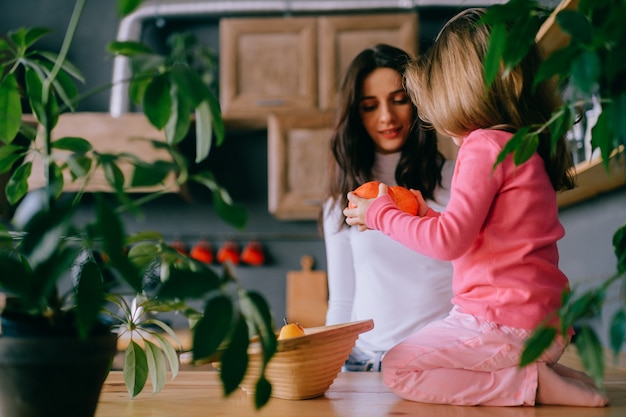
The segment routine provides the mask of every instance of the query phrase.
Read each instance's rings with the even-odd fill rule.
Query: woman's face
[[[362,96],[359,103],[359,109],[362,121],[365,129],[375,144],[377,151],[383,153],[391,153],[399,151],[407,139],[413,122],[413,107],[411,102],[403,88],[401,75],[396,71],[390,68],[377,68],[364,79],[362,89]]]

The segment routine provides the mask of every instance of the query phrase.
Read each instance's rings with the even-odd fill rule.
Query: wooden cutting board
[[[328,296],[327,275],[325,271],[317,271],[313,270],[314,259],[309,255],[304,255],[301,259],[302,270],[298,271],[288,271],[286,278],[286,319],[290,322],[299,322],[304,328],[323,326],[325,322],[326,313],[328,305]]]

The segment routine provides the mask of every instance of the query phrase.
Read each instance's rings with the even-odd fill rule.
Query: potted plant
[[[193,352],[196,359],[220,354],[225,394],[235,391],[247,370],[247,350],[251,334],[259,337],[263,350],[263,365],[267,364],[277,347],[269,305],[259,293],[243,289],[227,267],[222,274],[171,249],[158,232],[142,232],[129,237],[124,230],[123,213],[140,211],[140,204],[164,193],[161,189],[136,200],[130,193],[134,187],[156,186],[171,174],[179,185],[194,180],[206,186],[212,193],[214,207],[223,220],[242,228],[246,219],[243,208],[233,203],[227,191],[217,183],[209,170],[190,175],[188,161],[175,147],[195,125],[196,163],[206,159],[214,141],[218,146],[224,139],[224,129],[216,98],[193,70],[183,61],[157,55],[141,44],[112,42],[109,50],[133,57],[135,71],[130,86],[134,98],[153,127],[165,130],[166,142],[153,141],[154,146],[166,149],[172,156],[171,161],[146,162],[134,154],[103,154],[95,151],[88,138],[68,137],[53,139],[53,131],[61,114],[75,110],[80,97],[74,81],[83,79],[79,70],[66,59],[86,0],[77,0],[59,53],[36,50],[37,41],[49,32],[41,28],[21,28],[0,37],[0,173],[10,173],[5,192],[9,204],[21,204],[11,224],[0,226],[0,289],[7,297],[0,315],[2,326],[0,337],[0,415],[40,416],[44,415],[91,416],[95,411],[99,392],[114,355],[118,333],[130,332],[132,336],[125,354],[124,377],[131,397],[141,392],[149,375],[155,392],[164,385],[167,361],[174,376],[178,368],[175,334],[167,325],[143,313],[175,310],[189,316],[194,336]],[[85,196],[83,190],[71,196],[63,193],[64,171],[84,187],[99,168],[114,192],[106,195],[96,194],[93,217],[82,224],[73,216]],[[34,158],[42,158],[46,186],[36,192],[27,190]],[[256,404],[260,407],[268,400],[271,388],[262,371],[256,388]],[[130,13],[141,1],[118,0],[119,11]],[[131,180],[126,179],[118,165],[122,160],[134,167]],[[147,271],[158,265],[159,279],[156,285],[145,279]],[[200,298],[205,304],[200,312],[189,307],[185,301]],[[32,113],[32,120],[23,113],[25,105]],[[62,161],[53,150],[66,151]],[[14,139],[19,136],[28,140],[25,145]],[[20,356],[28,352],[33,353],[31,359]],[[83,357],[90,366],[78,362]],[[29,201],[28,210],[20,210]]]
[[[487,86],[495,79],[501,67],[512,68],[520,62],[545,22],[552,16],[558,26],[570,39],[551,53],[542,63],[534,80],[535,84],[552,77],[557,78],[564,92],[563,104],[546,125],[525,127],[515,134],[496,162],[502,161],[507,154],[513,153],[516,163],[523,164],[537,149],[537,134],[547,128],[555,138],[571,129],[582,109],[598,104],[602,111],[592,128],[591,147],[598,150],[608,171],[612,156],[624,158],[626,143],[626,125],[624,121],[624,105],[626,101],[626,85],[623,81],[626,74],[626,61],[623,54],[626,49],[626,29],[623,23],[626,18],[626,3],[621,0],[593,1],[564,0],[557,8],[544,6],[535,1],[512,0],[504,4],[490,7],[483,21],[494,26],[485,64],[485,78]],[[572,325],[577,328],[576,347],[585,367],[601,386],[604,373],[604,349],[590,320],[600,315],[608,286],[626,277],[626,224],[618,228],[612,240],[617,261],[615,274],[607,279],[600,287],[578,294],[574,291],[564,295],[564,303],[558,313],[561,323],[560,327],[540,326],[529,340],[522,361],[522,365],[533,362],[553,341],[559,332],[565,333]],[[626,331],[626,310],[623,304],[610,319],[610,348],[616,354],[620,352]]]

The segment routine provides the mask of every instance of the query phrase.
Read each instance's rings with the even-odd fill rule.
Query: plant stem
[[[46,189],[46,196],[45,200],[46,208],[49,209],[54,203],[54,197],[52,192],[51,181],[54,174],[51,162],[51,143],[53,120],[53,115],[49,113],[49,101],[54,98],[51,94],[50,89],[52,84],[57,76],[65,61],[70,47],[72,43],[86,0],[77,0],[68,24],[67,30],[58,56],[51,71],[42,84],[42,101],[44,112],[46,115],[43,122],[44,132],[44,156],[43,160]]]

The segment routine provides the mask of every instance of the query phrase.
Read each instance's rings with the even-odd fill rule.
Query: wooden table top
[[[152,396],[149,385],[136,399],[130,399],[123,382],[122,372],[117,371],[111,372],[104,385],[95,417],[115,417],[124,416],[133,417],[210,416],[308,417],[339,416],[344,417],[421,416],[464,417],[610,417],[626,416],[626,370],[618,368],[607,369],[606,384],[611,404],[605,408],[563,407],[551,406],[523,407],[468,407],[424,404],[402,400],[386,388],[379,373],[340,373],[324,396],[308,400],[286,400],[271,398],[268,404],[260,410],[254,410],[253,398],[241,390],[234,393],[229,398],[224,398],[218,373],[207,366],[196,370],[183,371],[173,380],[169,380],[162,391]],[[579,363],[574,354],[567,352],[561,362],[579,369]]]

